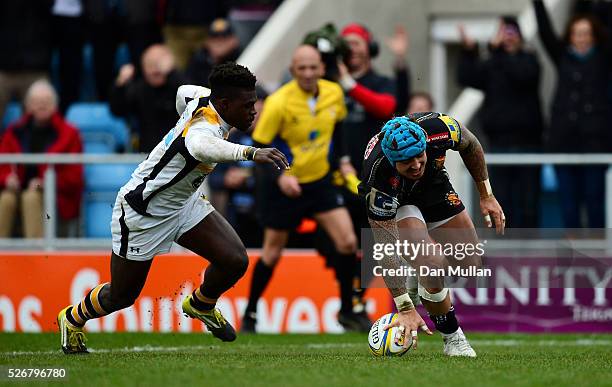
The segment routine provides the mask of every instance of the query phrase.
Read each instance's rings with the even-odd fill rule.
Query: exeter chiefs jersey
[[[214,169],[216,162],[201,155],[205,152],[207,143],[213,144],[214,140],[227,138],[230,126],[222,120],[208,99],[209,89],[198,87],[185,91],[185,86],[181,86],[177,95],[177,111],[183,110],[177,123],[165,136],[133,173],[131,178],[119,193],[135,211],[144,216],[166,216],[183,207],[189,201],[201,196],[199,189],[207,175]],[[237,144],[231,144],[236,147],[236,154],[244,147]]]
[[[369,217],[376,220],[384,220],[393,218],[399,207],[405,204],[411,204],[411,199],[417,196],[421,199],[423,191],[435,184],[444,184],[449,180],[444,167],[446,150],[456,150],[461,138],[461,125],[454,118],[440,113],[429,112],[406,115],[410,120],[416,123],[424,130],[427,137],[427,144],[426,148],[427,160],[424,175],[417,181],[407,179],[400,174],[384,155],[381,145],[384,133],[380,132],[369,141],[365,151],[359,193],[366,201]]]

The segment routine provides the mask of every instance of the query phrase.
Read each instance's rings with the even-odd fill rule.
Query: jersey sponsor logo
[[[462,202],[461,201],[457,193],[453,191],[449,191],[451,192],[446,193],[446,201],[451,205],[456,207],[461,205]]]
[[[367,159],[376,145],[378,143],[379,139],[378,135],[375,135],[375,136],[371,138],[367,145],[364,155],[364,160]]]
[[[207,175],[208,174],[202,174],[192,181],[192,187],[195,189],[193,190],[197,190],[203,182]]]
[[[439,114],[434,112],[430,112],[428,113],[415,113],[408,115],[409,119],[417,123],[420,123],[424,121],[432,118],[436,118]]]
[[[456,120],[449,116],[443,115],[442,114],[439,118],[443,121],[449,130],[450,136],[450,138],[456,143],[460,142],[459,141],[460,132],[459,130],[460,126]]]
[[[344,206],[344,198],[341,194],[337,194],[336,197],[336,204],[339,206]]]
[[[313,129],[309,134],[309,139],[310,141],[314,141],[315,139],[319,137],[320,133],[321,132],[317,129]]]
[[[397,176],[393,176],[389,179],[389,183],[393,189],[397,189],[399,187],[400,181],[399,177]]]
[[[370,192],[366,195],[366,201],[368,204],[368,208],[371,213],[377,216],[386,217],[391,217],[395,216],[399,204],[396,198],[383,192],[379,191],[375,188],[371,188]]]
[[[432,141],[445,140],[449,138],[449,134],[447,133],[438,133],[440,134],[435,134],[427,137],[427,140],[426,140],[428,143]]]

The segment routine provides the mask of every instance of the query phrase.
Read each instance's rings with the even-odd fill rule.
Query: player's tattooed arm
[[[461,131],[461,138],[457,150],[460,154],[466,167],[475,181],[478,182],[484,181],[488,179],[488,175],[487,168],[484,157],[484,151],[479,141],[473,133],[466,128],[464,126]]]
[[[395,219],[381,221],[369,219],[369,221],[374,237],[374,243],[387,244],[395,245],[395,244],[399,237],[399,231],[398,231]],[[387,287],[394,298],[406,294],[408,291],[406,287],[406,278],[399,276],[389,276],[385,275],[383,278]],[[399,269],[407,264],[400,256],[394,254],[391,256],[384,254],[384,257],[379,262],[383,269]]]

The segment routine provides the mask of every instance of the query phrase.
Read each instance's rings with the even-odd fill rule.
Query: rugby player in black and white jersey
[[[433,244],[477,244],[478,240],[473,223],[458,195],[454,190],[444,167],[446,150],[458,151],[466,167],[475,181],[480,194],[480,209],[489,228],[495,223],[497,233],[503,233],[505,225],[505,216],[501,207],[493,195],[489,181],[482,147],[477,138],[454,118],[440,113],[426,112],[395,118],[387,122],[379,133],[372,138],[365,150],[361,182],[359,191],[367,206],[368,218],[376,242],[393,244],[397,241]],[[459,325],[451,302],[449,289],[444,286],[444,277],[422,277],[400,278],[382,275],[394,299],[400,316],[391,326],[398,326],[401,335],[410,334],[416,342],[418,329],[431,333],[413,305],[420,299],[444,340],[444,353],[449,356],[476,356]],[[453,262],[464,267],[480,266],[480,256],[474,254],[461,260],[442,255],[440,251],[432,248],[432,252],[423,254],[410,261],[410,265],[420,274],[422,267],[443,269]],[[381,261],[383,269],[400,269],[403,265],[401,257],[397,255],[385,256]]]
[[[62,349],[66,354],[87,352],[83,328],[87,320],[100,317],[132,305],[143,288],[153,258],[157,255],[167,253],[174,242],[211,261],[205,272],[203,283],[183,301],[182,308],[184,313],[203,322],[214,336],[224,341],[233,341],[236,337],[235,330],[224,318],[216,307],[216,300],[242,277],[249,265],[246,249],[236,233],[226,220],[218,214],[204,196],[201,189],[203,181],[219,162],[250,160],[260,163],[273,163],[280,169],[288,168],[289,164],[284,154],[274,148],[255,148],[226,141],[230,129],[248,130],[255,116],[255,76],[245,67],[232,63],[225,63],[214,68],[209,79],[211,89],[187,85],[179,87],[176,104],[179,120],[134,172],[131,178],[120,190],[115,203],[111,225],[113,244],[111,259],[111,282],[95,286],[80,303],[66,307],[58,315]]]

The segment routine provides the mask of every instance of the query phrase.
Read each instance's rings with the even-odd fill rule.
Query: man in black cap
[[[220,18],[213,21],[210,25],[207,39],[202,47],[194,53],[187,67],[186,74],[191,83],[202,86],[209,87],[208,81],[208,77],[212,69],[215,65],[230,61],[236,61],[241,52],[239,39],[235,34],[228,20]]]

